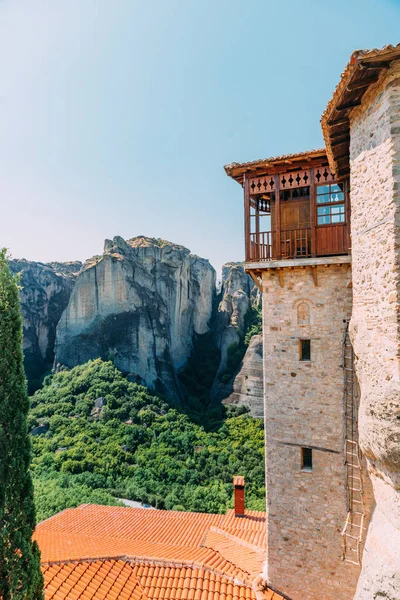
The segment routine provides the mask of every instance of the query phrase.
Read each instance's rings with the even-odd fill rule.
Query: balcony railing
[[[280,230],[280,248],[278,248],[277,239],[276,231],[250,233],[249,262],[267,261],[277,259],[290,259],[311,257],[311,228],[300,228],[302,229]]]

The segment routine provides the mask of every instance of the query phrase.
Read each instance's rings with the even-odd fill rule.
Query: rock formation
[[[223,403],[244,406],[248,408],[251,415],[257,418],[263,418],[264,414],[263,383],[263,348],[262,333],[252,337],[241,364],[238,370],[230,382],[222,388],[222,392],[225,396]]]
[[[75,281],[76,276],[81,267],[81,263],[77,262],[44,264],[39,262],[33,262],[24,260],[10,260],[10,267],[14,273],[21,272],[21,304],[23,319],[23,338],[25,370],[32,390],[40,384],[41,377],[53,367],[56,328],[61,315],[68,303]]]
[[[133,377],[139,377],[143,383],[170,396],[179,397],[179,386],[176,375],[177,371],[186,361],[190,354],[194,335],[207,333],[215,291],[215,271],[208,261],[191,254],[189,250],[181,246],[163,241],[140,236],[127,241],[119,237],[106,241],[103,255],[94,257],[85,263],[79,275],[68,305],[57,327],[56,362],[71,367],[97,357],[113,360],[116,366]]]
[[[263,381],[262,358],[262,345],[258,335],[253,339],[246,351],[243,360],[238,359],[238,364],[230,374],[229,365],[229,354],[234,352],[236,347],[239,356],[243,345],[246,323],[246,316],[250,307],[260,301],[260,295],[257,287],[250,277],[246,274],[242,263],[228,263],[223,266],[221,287],[216,330],[217,344],[221,352],[221,360],[212,390],[212,395],[215,400],[223,400],[227,404],[243,405],[249,408],[252,415],[263,417]]]

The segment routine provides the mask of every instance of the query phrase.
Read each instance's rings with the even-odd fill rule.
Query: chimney
[[[234,494],[234,509],[236,517],[245,517],[245,495],[244,490],[245,482],[243,476],[236,476],[233,478]]]

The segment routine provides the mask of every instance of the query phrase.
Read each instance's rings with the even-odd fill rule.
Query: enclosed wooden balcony
[[[338,181],[329,168],[324,150],[298,155],[293,155],[238,165],[235,163],[226,167],[227,172],[242,184],[244,191],[245,223],[245,255],[247,263],[291,259],[344,255],[349,253],[349,220],[348,179]]]

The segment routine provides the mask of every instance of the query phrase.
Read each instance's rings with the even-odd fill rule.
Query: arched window
[[[310,324],[310,308],[308,303],[304,302],[300,302],[297,306],[297,323],[300,325],[306,325]]]

